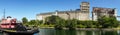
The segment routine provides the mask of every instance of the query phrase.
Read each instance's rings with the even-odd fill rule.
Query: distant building
[[[73,10],[67,11],[58,11],[58,10],[54,12],[42,13],[36,15],[36,19],[39,20],[43,20],[47,17],[53,15],[54,15],[58,16],[64,19],[68,19],[68,18],[72,19],[85,20],[89,20],[89,3],[87,2],[82,2],[80,6],[80,9]]]
[[[90,6],[88,2],[82,2],[80,6],[81,13],[82,12],[89,12],[89,8]]]
[[[80,9],[73,10],[65,11],[60,11],[56,10],[55,12],[41,13],[36,15],[36,19],[39,20],[45,20],[46,17],[53,15],[55,15],[67,20],[68,19],[73,19],[84,20],[82,21],[87,20],[89,20],[89,9],[90,5],[89,7],[89,2],[82,2],[80,6]]]
[[[117,16],[117,12],[115,8],[105,8],[97,7],[93,7],[92,16],[92,20],[96,21],[99,17],[103,16],[112,17],[110,16],[115,16],[116,17]]]

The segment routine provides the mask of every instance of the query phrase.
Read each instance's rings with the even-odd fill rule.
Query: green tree
[[[86,28],[87,27],[86,22],[87,21],[78,21],[77,26],[79,28]]]
[[[58,21],[56,20],[62,19],[58,16],[52,15],[53,16],[46,17],[45,20],[45,24],[49,25],[50,24],[54,24]]]
[[[35,22],[36,27],[37,26],[43,23],[43,20],[34,20]]]
[[[96,26],[94,21],[88,20],[86,21],[78,21],[77,23],[77,27],[80,28],[95,28],[95,26]]]
[[[30,20],[29,23],[29,25],[35,25],[36,24],[36,20]]]
[[[115,16],[114,18],[113,16],[111,17],[101,16],[103,17],[98,18],[98,21],[99,25],[97,25],[101,28],[110,28],[117,27],[119,24]]]
[[[75,29],[77,26],[77,21],[79,20],[75,19],[71,19],[73,20],[68,20],[67,22],[67,26],[65,26],[71,30]]]
[[[93,23],[92,28],[98,28],[98,22],[96,21],[92,21],[92,25]]]
[[[51,16],[50,16],[44,19],[47,20],[45,22],[47,23],[44,23],[48,25],[51,24],[55,25],[55,27],[54,25],[55,29],[62,29],[64,26],[65,20],[61,18],[58,16],[53,15]]]
[[[118,27],[119,26],[119,22],[117,21],[116,17],[110,17],[110,23],[111,27]]]
[[[28,23],[28,25],[39,26],[41,23],[42,25],[42,19],[41,21],[37,20],[30,20]]]
[[[28,19],[25,17],[23,17],[22,20],[23,24],[24,24],[28,23]]]
[[[43,22],[43,20],[37,20],[38,22],[38,24],[42,24]]]
[[[85,24],[86,28],[93,28],[93,22],[91,21],[85,21]]]
[[[60,29],[61,30],[64,26],[65,21],[62,19],[58,19],[60,20],[57,20],[55,25],[55,29]]]

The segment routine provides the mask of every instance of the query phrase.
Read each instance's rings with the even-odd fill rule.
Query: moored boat
[[[10,34],[22,34],[20,35],[25,34],[30,34],[28,35],[33,34],[39,32],[39,29],[36,27],[33,28],[33,27],[30,28],[25,26],[21,23],[17,23],[15,18],[13,19],[8,19],[12,17],[9,17],[11,16],[7,17],[7,19],[2,19],[2,22],[0,24],[0,30],[3,32]],[[28,28],[29,28],[29,29],[28,30]]]

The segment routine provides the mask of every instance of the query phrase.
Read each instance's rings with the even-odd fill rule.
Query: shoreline
[[[99,30],[110,31],[120,30],[120,28],[100,28],[102,29],[98,28],[75,28],[75,30],[89,30],[87,31],[92,30]],[[41,29],[56,29],[53,27],[38,27]],[[63,28],[63,30],[68,30],[70,28]]]

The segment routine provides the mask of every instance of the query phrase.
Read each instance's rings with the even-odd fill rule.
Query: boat
[[[25,34],[29,35],[27,34],[31,35],[29,34],[34,34],[39,32],[39,29],[36,27],[28,27],[23,25],[23,23],[19,23],[15,22],[18,20],[14,18],[14,19],[9,20],[10,17],[11,19],[10,15],[9,17],[6,18],[8,19],[2,19],[1,23],[0,24],[0,29],[1,31],[6,33],[10,34],[14,35],[12,34],[18,35],[16,34],[27,35]]]

